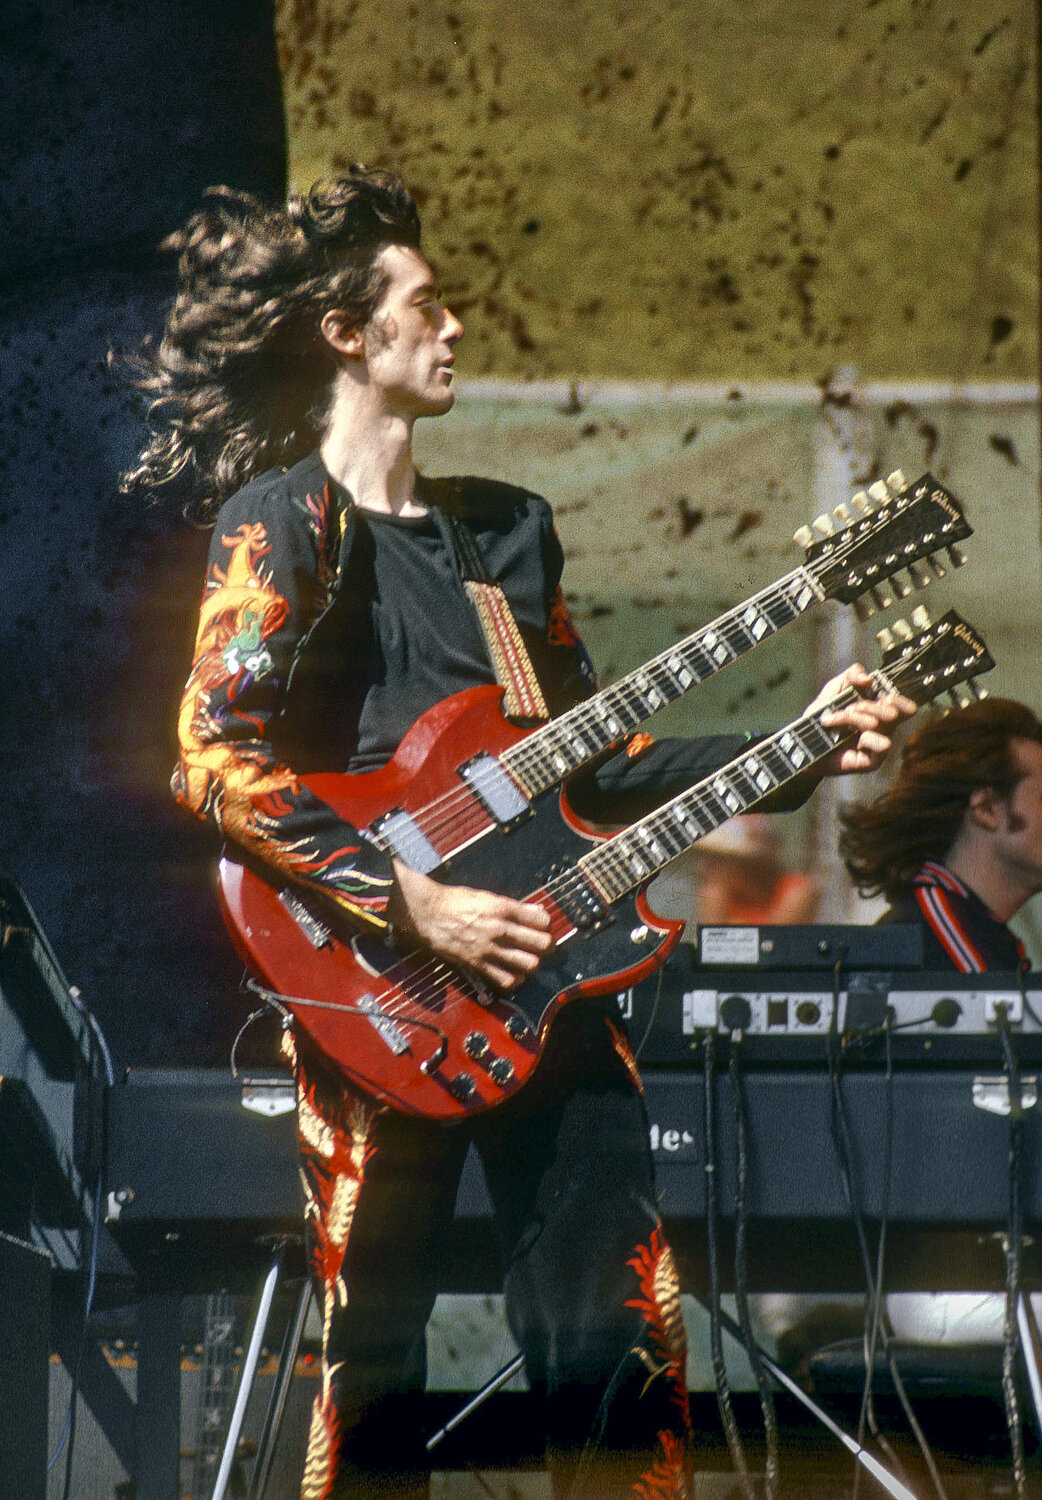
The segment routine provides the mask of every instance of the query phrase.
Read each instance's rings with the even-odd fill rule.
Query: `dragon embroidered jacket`
[[[386,763],[410,726],[427,709],[455,692],[496,680],[476,612],[464,588],[446,517],[455,512],[470,528],[490,577],[506,595],[553,716],[595,690],[594,674],[561,592],[562,553],[547,502],[526,490],[482,479],[420,480],[420,496],[429,503],[428,516],[409,522],[358,510],[315,453],[288,471],[269,471],[240,490],[219,512],[211,543],[193,662],[180,707],[178,726],[179,760],[172,781],[175,797],[247,854],[297,882],[320,890],[356,920],[381,929],[393,881],[388,854],[314,795],[300,778],[313,771],[362,772]],[[651,741],[644,735],[569,783],[569,799],[583,817],[626,822],[733,758],[748,740],[733,736]]]

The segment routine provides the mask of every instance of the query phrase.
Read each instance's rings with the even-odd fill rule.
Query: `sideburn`
[[[377,353],[389,346],[398,335],[398,326],[390,312],[379,316],[375,314],[366,327],[365,331],[366,341],[370,346],[371,352]]]

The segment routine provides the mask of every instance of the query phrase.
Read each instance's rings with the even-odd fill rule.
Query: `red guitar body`
[[[862,495],[846,527],[814,540],[809,530],[805,564],[530,736],[504,719],[498,687],[478,687],[436,704],[414,725],[385,769],[361,775],[315,775],[303,781],[356,827],[371,830],[408,865],[450,882],[540,902],[549,913],[556,947],[510,1001],[485,992],[429,955],[396,953],[322,908],[322,899],[227,857],[221,864],[222,903],[236,943],[254,974],[280,996],[329,1059],[357,1084],[398,1109],[449,1121],[494,1106],[524,1083],[536,1066],[547,1029],[560,1006],[573,998],[625,989],[654,970],[677,944],[683,925],[654,917],[641,892],[653,873],[690,842],[683,817],[665,833],[666,851],[659,848],[655,825],[633,825],[634,842],[611,840],[601,882],[577,862],[604,838],[574,816],[560,788],[571,771],[824,598],[882,603],[878,585],[927,557],[943,573],[938,555],[972,534],[958,505],[929,474],[910,487],[897,474],[881,508]],[[707,793],[710,821],[698,824],[703,832],[748,804],[748,784],[725,807]],[[781,757],[780,775],[794,773]]]
[[[424,951],[398,952],[333,917],[308,893],[227,855],[220,863],[220,888],[226,920],[248,968],[276,993],[321,1050],[354,1084],[402,1111],[447,1123],[496,1106],[523,1085],[537,1066],[548,1029],[561,1006],[577,997],[610,993],[629,987],[659,967],[678,942],[684,926],[652,915],[641,893],[616,904],[594,924],[581,930],[554,904],[544,900],[558,944],[534,976],[507,999],[485,990]],[[569,868],[603,836],[575,816],[559,788],[535,797],[521,815],[501,826],[460,772],[483,753],[496,757],[526,735],[502,716],[500,688],[479,686],[437,704],[413,726],[386,767],[361,775],[319,774],[302,778],[315,793],[358,828],[371,827],[392,809],[408,813],[439,860],[436,878],[525,899],[536,895],[553,875]]]

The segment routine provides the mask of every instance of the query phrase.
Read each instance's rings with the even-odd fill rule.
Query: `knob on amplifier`
[[[720,1004],[719,1010],[720,1022],[729,1031],[743,1031],[748,1030],[752,1019],[752,1008],[748,999],[744,995],[734,994],[724,998]]]
[[[931,1018],[935,1024],[943,1029],[951,1029],[956,1025],[962,1013],[962,1007],[954,997],[941,997],[934,1005],[931,1011]]]

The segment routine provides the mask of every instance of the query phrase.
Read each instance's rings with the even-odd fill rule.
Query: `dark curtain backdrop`
[[[26,893],[66,972],[95,1008],[118,1064],[220,1062],[247,1007],[238,992],[240,974],[217,914],[213,883],[215,844],[169,798],[176,706],[190,658],[207,538],[183,520],[176,496],[157,508],[119,497],[114,482],[143,435],[140,412],[105,366],[109,346],[128,348],[158,328],[171,287],[171,266],[155,252],[159,240],[191,211],[206,185],[221,182],[279,196],[286,190],[283,113],[270,0],[25,0],[0,10],[0,400],[0,522],[3,757],[0,766],[0,866]]]

